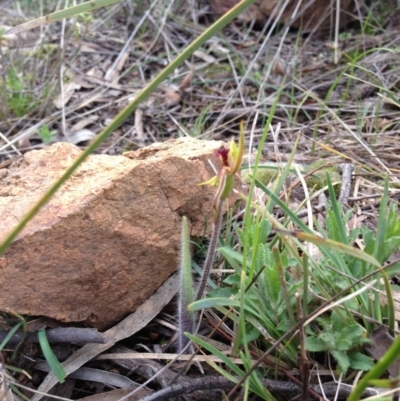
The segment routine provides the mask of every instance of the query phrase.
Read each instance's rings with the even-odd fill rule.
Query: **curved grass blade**
[[[23,323],[21,322],[19,322],[12,328],[2,342],[1,341],[0,348],[0,352],[2,351],[5,346],[18,329],[22,326]]]
[[[146,100],[155,89],[164,81],[200,47],[249,6],[253,4],[256,0],[243,0],[225,14],[207,29],[186,48],[166,67],[142,90],[136,96],[112,121],[96,138],[65,172],[62,176],[33,207],[21,220],[8,235],[0,246],[0,256],[3,255],[13,241],[28,223],[50,199],[54,194],[78,168],[82,163],[98,146],[102,144],[109,135],[121,126],[130,115],[136,110],[140,103]]]
[[[370,385],[372,380],[380,378],[385,372],[392,363],[397,359],[400,352],[400,336],[398,336],[388,350],[379,360],[370,371],[368,371],[358,383],[353,390],[348,398],[348,401],[357,401],[361,399],[363,391]]]
[[[46,360],[51,370],[57,378],[60,383],[63,383],[67,375],[62,366],[54,354],[48,342],[45,330],[39,330],[38,333],[38,338],[41,349]]]

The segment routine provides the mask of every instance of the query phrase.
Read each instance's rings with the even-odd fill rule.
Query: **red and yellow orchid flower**
[[[209,185],[218,186],[214,199],[213,205],[214,211],[216,211],[218,203],[227,199],[234,185],[235,174],[240,170],[242,163],[244,152],[244,125],[241,121],[240,128],[240,134],[238,146],[233,140],[230,144],[230,149],[222,148],[214,152],[221,162],[222,167],[218,174],[207,181],[198,185]]]

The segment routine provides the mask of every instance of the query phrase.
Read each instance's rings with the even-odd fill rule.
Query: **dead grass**
[[[303,38],[295,32],[271,37],[266,42],[263,35],[232,25],[219,37],[214,39],[166,83],[167,96],[152,100],[142,107],[145,131],[138,140],[136,125],[127,123],[108,146],[108,151],[120,152],[121,148],[130,148],[147,143],[181,135],[200,135],[204,137],[228,137],[237,133],[237,121],[245,116],[250,122],[258,111],[257,129],[261,128],[278,88],[283,86],[279,107],[273,123],[281,122],[283,132],[304,136],[304,151],[309,151],[309,140],[310,132],[315,139],[332,135],[343,143],[347,138],[346,128],[321,105],[325,104],[335,113],[358,135],[366,140],[376,132],[390,134],[397,129],[396,113],[388,109],[377,95],[379,87],[389,90],[396,87],[398,59],[397,54],[385,52],[383,48],[396,49],[398,38],[395,31],[387,31],[368,35],[349,30],[339,44],[342,57],[339,65],[333,65],[333,52],[328,38]],[[42,142],[28,131],[34,123],[44,124],[57,131],[56,140],[70,140],[75,143],[82,143],[86,139],[80,130],[87,129],[93,135],[153,76],[200,32],[203,26],[191,23],[191,16],[187,6],[171,3],[167,8],[180,11],[171,13],[160,3],[154,2],[154,7],[147,16],[133,3],[128,2],[66,23],[64,29],[61,23],[45,27],[42,32],[37,31],[27,32],[25,40],[7,41],[3,50],[2,67],[4,80],[15,73],[24,89],[35,106],[27,105],[23,120],[18,118],[9,101],[3,100],[1,132],[11,141],[17,142],[23,136],[31,138],[32,146],[40,146]],[[192,67],[194,71],[192,83],[184,92],[174,96],[173,91],[177,89]],[[10,12],[5,22],[10,26],[18,22],[17,12]],[[196,17],[204,23],[208,16],[200,11]],[[355,68],[349,67],[348,62],[358,61]],[[62,88],[60,82],[60,70],[64,78]],[[25,17],[31,18],[36,15],[32,12]],[[5,90],[14,94],[15,90]]]
[[[257,147],[257,140],[280,87],[282,92],[272,124],[282,124],[279,148],[284,158],[296,136],[301,135],[299,154],[306,160],[331,156],[313,141],[325,142],[356,162],[367,164],[382,174],[390,168],[397,169],[398,147],[396,133],[398,129],[397,106],[394,110],[381,97],[389,91],[397,92],[399,57],[395,52],[399,39],[396,30],[382,29],[369,20],[368,33],[361,33],[358,25],[343,32],[339,45],[341,58],[338,65],[334,65],[332,43],[329,37],[303,37],[296,32],[266,36],[248,28],[233,25],[203,48],[165,84],[158,96],[152,97],[99,151],[117,153],[153,142],[184,135],[226,139],[237,134],[238,121],[245,117],[248,128],[252,127],[252,146]],[[192,23],[192,12],[187,5],[176,2],[167,5],[154,1],[146,14],[133,2],[125,2],[73,20],[48,26],[3,43],[1,63],[3,88],[0,130],[10,143],[3,143],[0,154],[3,160],[18,153],[11,144],[21,151],[44,146],[43,139],[38,134],[46,127],[55,133],[52,141],[67,141],[84,146],[154,75],[200,32],[210,19],[206,7],[200,6],[195,15],[201,24]],[[9,26],[39,15],[40,11],[22,1],[19,8],[7,1],[9,8],[1,23]],[[179,87],[192,68],[194,73],[190,85],[181,92]],[[275,150],[271,137],[265,147],[265,152],[273,159]],[[378,164],[373,154],[381,160]]]

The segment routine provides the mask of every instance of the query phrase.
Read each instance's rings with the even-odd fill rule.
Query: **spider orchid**
[[[209,180],[198,185],[207,185],[218,186],[213,203],[214,217],[215,221],[218,217],[218,205],[223,201],[227,199],[233,187],[236,173],[240,170],[242,163],[244,151],[244,125],[241,121],[240,128],[240,134],[238,146],[233,140],[230,144],[229,149],[223,148],[219,149],[215,153],[222,165],[222,167],[216,176],[213,177]]]

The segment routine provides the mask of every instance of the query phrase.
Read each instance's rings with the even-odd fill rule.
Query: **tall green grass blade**
[[[383,262],[382,258],[384,253],[382,251],[384,248],[386,236],[387,216],[388,212],[387,208],[389,200],[388,187],[388,178],[387,174],[385,178],[384,191],[381,198],[377,228],[376,238],[374,250],[374,257],[381,263]]]
[[[383,251],[385,242],[386,232],[387,207],[388,203],[388,179],[387,174],[385,178],[384,191],[382,195],[381,200],[379,211],[379,215],[377,227],[376,238],[373,255],[378,261],[382,263],[383,257]],[[374,313],[373,315],[377,321],[382,322],[381,304],[379,292],[375,292],[374,297]],[[377,286],[379,290],[381,286],[378,279]]]
[[[309,274],[308,257],[306,253],[304,253],[303,258],[303,284],[302,305],[302,315],[304,316],[308,316],[308,292],[309,278]]]
[[[181,282],[181,288],[178,311],[179,329],[179,351],[182,351],[187,345],[189,341],[187,337],[182,334],[187,331],[193,334],[195,322],[195,313],[188,310],[188,305],[194,301],[194,296],[192,274],[191,264],[190,243],[188,224],[186,216],[183,216],[182,221],[181,246],[181,262],[180,266]]]
[[[53,22],[59,21],[63,19],[73,17],[82,13],[92,11],[102,7],[108,6],[123,1],[121,0],[92,0],[87,2],[74,6],[52,13],[40,18],[26,22],[8,30],[3,34],[7,35],[19,33]]]
[[[51,370],[54,374],[59,382],[63,383],[67,375],[62,366],[54,354],[48,342],[45,330],[40,330],[38,333],[38,338],[41,349],[46,360]]]
[[[370,385],[370,380],[379,379],[385,372],[396,360],[400,354],[400,336],[398,336],[393,343],[386,352],[379,360],[370,371],[365,374],[355,387],[348,398],[348,401],[357,401],[361,399],[363,391]]]
[[[381,265],[373,256],[369,255],[362,251],[351,246],[327,239],[320,238],[320,237],[313,234],[297,231],[293,232],[278,230],[284,234],[291,235],[303,241],[307,241],[320,246],[335,250],[340,252],[357,258],[365,261],[371,264],[376,267],[380,270],[386,275],[382,269]]]
[[[145,88],[138,93],[131,103],[126,106],[73,163],[65,172],[62,176],[47,192],[21,220],[8,235],[0,246],[0,256],[3,255],[13,241],[28,223],[52,197],[55,193],[77,169],[90,154],[113,132],[121,126],[143,101],[147,99],[156,88],[200,47],[249,6],[257,0],[243,0],[225,14],[212,25],[197,38],[151,81]]]
[[[294,157],[296,153],[297,147],[300,137],[299,135],[296,139],[295,143],[293,144],[293,148],[289,158],[282,172],[282,173],[277,181],[274,185],[273,192],[275,194],[279,194],[283,187],[283,186],[287,179],[292,168],[292,166],[294,162]],[[266,209],[268,213],[272,213],[272,211],[275,205],[275,202],[276,198],[268,198]],[[256,185],[256,180],[255,183]]]
[[[299,218],[297,216],[290,208],[288,208],[286,204],[281,200],[279,198],[276,194],[269,189],[262,183],[258,180],[256,178],[256,183],[257,187],[261,189],[263,191],[273,200],[274,204],[278,205],[287,215],[291,221],[292,221],[297,225],[303,230],[308,233],[312,233],[312,232],[308,226]]]
[[[278,246],[274,246],[272,250],[278,274],[279,281],[281,285],[281,289],[286,306],[287,311],[289,315],[289,318],[291,322],[291,325],[294,325],[296,322],[293,309],[291,305],[290,298],[284,274],[284,270],[283,268],[279,250]]]
[[[331,181],[329,173],[327,171],[326,176],[327,182],[330,199],[331,200],[332,210],[334,214],[336,226],[337,226],[339,233],[341,242],[346,245],[348,244],[348,240],[345,229],[342,214],[342,205],[339,205],[339,204],[336,199],[336,195]]]

